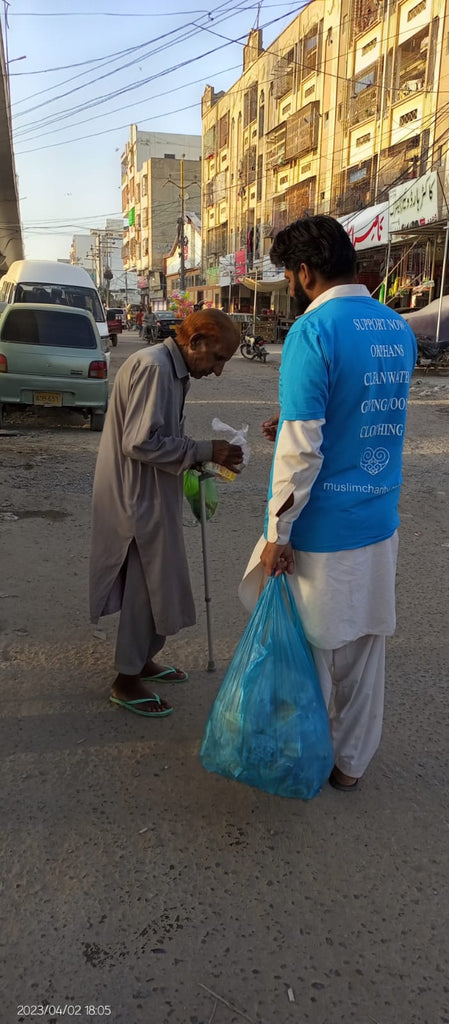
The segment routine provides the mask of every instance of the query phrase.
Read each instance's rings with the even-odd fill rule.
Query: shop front
[[[365,284],[371,294],[383,301],[386,287],[382,288],[387,272],[392,268],[395,254],[392,252],[389,235],[389,218],[388,201],[347,215],[338,219],[347,232],[357,252],[357,276],[360,283]]]
[[[390,275],[389,286],[389,301],[397,308],[421,308],[447,291],[446,271],[447,261],[447,217],[443,217],[443,195],[437,171],[432,171],[427,174],[403,183],[389,191],[389,226],[391,242],[400,249],[399,261]]]

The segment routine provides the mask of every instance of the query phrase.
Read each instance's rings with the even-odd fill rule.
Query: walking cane
[[[206,510],[205,481],[212,475],[207,473],[202,473],[199,478],[200,498],[200,516],[202,543],[204,582],[208,644],[208,659],[207,671],[215,671],[216,667],[214,656],[213,646],[211,612],[211,599],[209,585],[208,552],[207,551],[207,525]]]

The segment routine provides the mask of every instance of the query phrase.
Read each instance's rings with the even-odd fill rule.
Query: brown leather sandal
[[[349,784],[345,784],[339,781],[335,773],[335,767],[332,771],[328,781],[331,786],[336,789],[340,791],[352,791],[356,789],[358,785],[359,779],[357,779],[353,782]]]

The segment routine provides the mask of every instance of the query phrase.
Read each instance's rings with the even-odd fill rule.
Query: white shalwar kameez
[[[329,713],[336,766],[347,775],[357,779],[363,775],[379,744],[382,730],[385,669],[385,638],[395,631],[395,582],[398,540],[397,530],[390,538],[364,547],[332,552],[295,551],[295,573],[288,577],[306,635],[311,647],[322,691]],[[272,497],[269,502],[267,540],[278,544],[287,544],[292,524],[306,505],[322,464],[321,446],[323,420],[283,421],[277,445],[272,485]],[[259,558],[266,541],[262,536],[253,552],[239,588],[239,597],[249,611],[253,610],[267,577]],[[359,294],[361,286],[342,286],[325,292],[309,306],[309,310],[337,294]],[[293,505],[279,516],[278,511],[293,493]]]

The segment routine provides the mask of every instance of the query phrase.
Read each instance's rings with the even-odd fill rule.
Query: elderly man
[[[224,441],[196,441],[184,435],[184,404],[189,385],[189,375],[197,379],[213,374],[219,376],[239,345],[238,332],[228,317],[216,309],[209,309],[189,315],[179,326],[176,340],[169,338],[151,349],[139,350],[127,359],[117,373],[99,450],[94,483],[90,583],[91,618],[95,623],[101,616],[120,611],[115,658],[116,676],[110,698],[113,703],[146,717],[165,717],[174,709],[146,686],[157,681],[181,682],[189,678],[186,672],[154,662],[154,657],[163,648],[166,636],[196,622],[182,530],[183,471],[210,459],[235,471],[242,461],[242,448]]]
[[[331,217],[317,216],[298,220],[277,234],[270,254],[273,264],[283,267],[300,315],[288,333],[282,357],[280,383],[280,414],[263,424],[264,435],[275,442],[264,537],[253,555],[240,591],[243,602],[250,608],[257,594],[250,595],[259,557],[266,574],[288,571],[307,637],[310,642],[326,704],[333,700],[330,723],[336,763],[329,781],[338,790],[353,791],[379,745],[382,728],[385,663],[385,637],[395,629],[395,574],[397,551],[398,504],[402,475],[402,456],[409,385],[416,358],[415,336],[400,315],[371,298],[366,288],[356,283],[356,253],[344,228]]]

